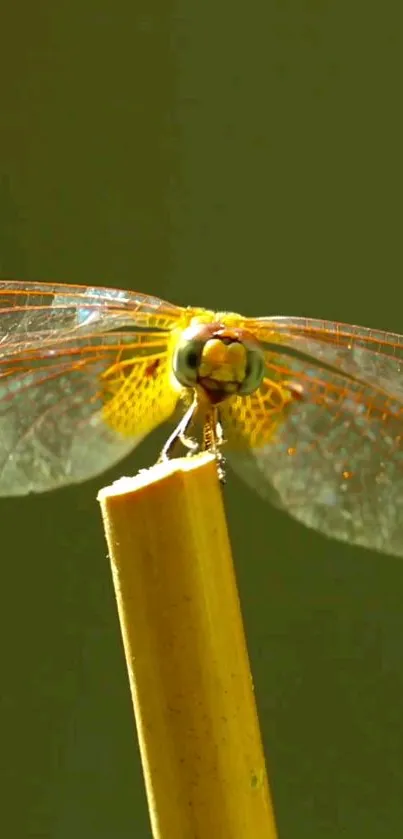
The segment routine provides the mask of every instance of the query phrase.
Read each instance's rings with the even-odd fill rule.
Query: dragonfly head
[[[244,329],[230,328],[220,323],[198,324],[192,325],[183,331],[173,355],[173,371],[176,378],[182,386],[190,388],[201,388],[212,403],[216,404],[235,394],[247,395],[255,391],[260,385],[264,377],[265,367],[264,355],[257,341]]]

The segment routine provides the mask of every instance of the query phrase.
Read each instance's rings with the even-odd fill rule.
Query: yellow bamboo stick
[[[154,839],[277,839],[239,604],[221,493],[213,456],[205,454],[159,464],[134,478],[121,480],[99,493],[112,570],[136,720]]]

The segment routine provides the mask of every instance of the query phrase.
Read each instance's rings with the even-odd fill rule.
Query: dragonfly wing
[[[171,415],[178,397],[169,386],[169,369],[166,336],[156,332],[139,335],[126,333],[101,334],[96,340],[71,338],[55,345],[44,343],[18,355],[3,356],[0,362],[0,495],[22,495],[33,491],[39,492],[81,481],[100,473],[121,459],[152,429]]]
[[[41,339],[58,341],[63,333],[91,334],[125,327],[158,328],[169,330],[177,324],[185,310],[158,298],[131,291],[70,285],[66,284],[31,283],[9,280],[0,280],[0,351],[16,342],[21,349],[24,342]]]
[[[363,365],[359,356],[336,357],[312,340],[313,347],[287,339],[287,348],[310,351],[312,361],[284,354],[280,343],[279,352],[269,351],[266,355],[268,377],[259,391],[246,399],[236,398],[223,413],[224,430],[229,442],[228,454],[231,464],[252,487],[306,525],[332,537],[403,557],[403,401],[394,395],[401,393],[398,386],[391,396],[384,386],[398,381],[398,363],[396,358],[388,364],[379,388],[374,383],[377,378],[369,368],[369,355]],[[364,381],[355,381],[353,375],[361,373]],[[336,366],[333,371],[323,363]]]
[[[328,364],[360,379],[367,381],[399,399],[403,399],[403,335],[362,327],[322,320],[293,317],[271,317],[273,318],[245,319],[245,326],[265,345],[275,349],[281,347],[292,352],[306,354],[317,364]]]

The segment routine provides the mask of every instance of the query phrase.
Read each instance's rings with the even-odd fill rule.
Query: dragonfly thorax
[[[194,324],[184,331],[174,352],[172,364],[175,377],[182,386],[189,388],[201,388],[215,405],[234,394],[250,394],[258,388],[263,380],[265,368],[264,355],[258,343],[243,329],[231,329],[220,323]]]

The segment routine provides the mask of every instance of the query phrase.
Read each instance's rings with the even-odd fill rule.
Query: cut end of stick
[[[149,468],[140,470],[138,474],[134,476],[123,476],[108,486],[101,489],[98,494],[97,499],[101,503],[107,498],[123,495],[145,489],[151,485],[167,479],[176,473],[189,473],[215,462],[215,456],[208,452],[203,452],[191,457],[176,458],[159,462]]]

